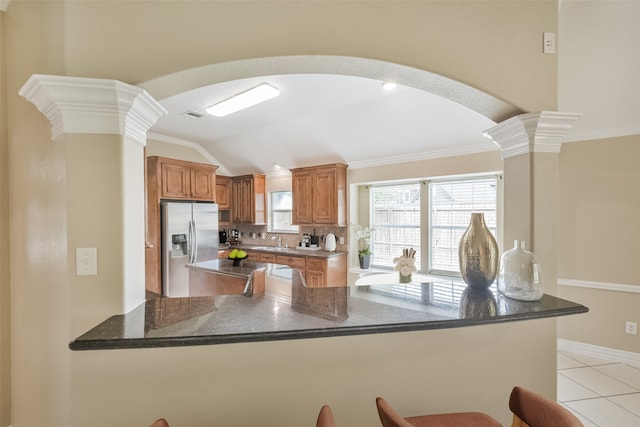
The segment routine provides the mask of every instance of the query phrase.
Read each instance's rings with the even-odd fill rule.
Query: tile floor
[[[560,350],[558,356],[557,370],[558,383],[557,398],[560,403],[576,414],[586,427],[640,427],[640,367],[596,358]]]

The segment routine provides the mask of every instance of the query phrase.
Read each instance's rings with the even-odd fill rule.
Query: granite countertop
[[[193,264],[189,264],[185,267],[189,268],[213,272],[236,277],[249,278],[253,273],[257,269],[275,268],[279,267],[286,268],[286,266],[252,261],[248,259],[243,260],[239,266],[233,266],[233,260],[225,259],[217,259],[208,261],[198,262]]]
[[[486,290],[469,289],[464,283],[448,280],[435,280],[416,277],[417,283],[402,285],[395,280],[396,275],[388,275],[389,280],[373,280],[371,285],[321,288],[306,288],[300,278],[298,269],[267,269],[266,291],[264,295],[220,295],[213,297],[170,298],[149,294],[147,301],[127,314],[113,316],[70,343],[71,350],[144,348],[203,345],[295,339],[409,331],[455,328],[587,313],[588,307],[548,295],[535,302],[516,301],[498,294],[494,286]]]
[[[282,247],[263,245],[246,244],[242,243],[236,245],[226,246],[220,245],[220,249],[224,250],[232,247],[235,248],[239,248],[252,251],[270,253],[298,256],[302,256],[326,258],[345,255],[349,252],[343,251],[327,251],[321,248],[319,249],[312,248],[288,247]]]

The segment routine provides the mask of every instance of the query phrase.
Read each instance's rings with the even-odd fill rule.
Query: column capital
[[[503,159],[534,152],[559,153],[563,139],[574,123],[583,114],[546,111],[535,113],[527,113],[515,116],[483,132],[484,135],[495,142],[500,148]]]
[[[120,134],[146,146],[147,131],[158,119],[167,113],[166,109],[142,89],[116,80],[33,74],[20,90],[19,94],[34,104],[51,122],[52,130],[52,139],[56,139],[66,133]]]

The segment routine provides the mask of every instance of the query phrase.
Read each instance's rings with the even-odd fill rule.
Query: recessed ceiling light
[[[382,86],[384,90],[389,91],[393,90],[397,88],[397,84],[396,83],[387,81],[382,83]]]
[[[211,115],[218,117],[222,117],[250,107],[275,97],[279,95],[280,91],[276,88],[268,84],[264,83],[263,84],[238,94],[232,97],[206,108],[206,112]]]

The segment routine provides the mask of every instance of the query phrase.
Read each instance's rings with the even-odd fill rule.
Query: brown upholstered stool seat
[[[167,421],[164,419],[162,418],[157,420],[149,427],[169,427],[169,425]]]
[[[335,427],[334,417],[330,408],[328,405],[324,405],[321,409],[317,419],[316,427]]]
[[[583,427],[583,424],[568,410],[557,403],[541,395],[517,386],[513,388],[509,401],[509,407],[514,415],[512,427]]]
[[[397,413],[383,398],[379,397],[376,400],[379,416],[383,427],[503,427],[500,423],[492,417],[484,413],[478,412],[468,412],[437,414],[431,414],[404,418]]]

